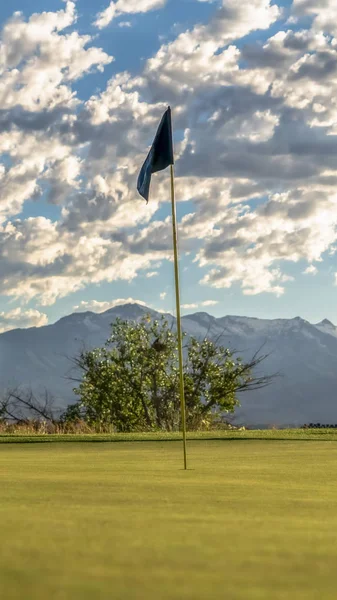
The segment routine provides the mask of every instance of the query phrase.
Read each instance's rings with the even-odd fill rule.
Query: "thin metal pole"
[[[174,169],[173,165],[170,165],[171,179],[171,192],[172,214],[173,237],[174,259],[175,286],[176,298],[176,311],[177,321],[178,343],[179,367],[180,394],[181,412],[181,417],[183,437],[184,467],[185,471],[187,468],[186,432],[186,415],[184,389],[183,366],[183,357],[182,334],[181,322],[180,299],[179,274],[178,251],[177,225],[176,216],[175,192],[174,179]]]

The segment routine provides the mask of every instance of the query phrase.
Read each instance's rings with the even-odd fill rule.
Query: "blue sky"
[[[182,302],[185,313],[205,310],[217,316],[233,314],[272,318],[301,316],[315,323],[325,317],[337,323],[336,255],[337,107],[334,101],[337,58],[337,8],[333,0],[326,0],[315,10],[309,0],[243,0],[239,3],[233,0],[119,0],[114,2],[17,0],[0,5],[0,164],[1,248],[0,331],[20,326],[43,325],[75,310],[104,310],[116,302],[131,299],[174,313],[174,301],[168,172],[155,175],[147,208],[135,192],[136,177],[165,106],[172,104],[175,132],[178,213],[180,237]]]

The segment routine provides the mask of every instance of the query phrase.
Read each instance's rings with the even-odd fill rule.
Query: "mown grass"
[[[182,471],[181,445],[176,443],[148,443],[142,436],[143,443],[3,444],[0,449],[0,512],[1,534],[0,557],[0,597],[9,600],[109,600],[224,600],[336,599],[337,511],[337,436],[322,429],[309,434],[301,430],[294,439],[287,439],[288,432],[239,432],[235,440],[221,432],[222,440],[199,439],[189,442],[189,471]]]

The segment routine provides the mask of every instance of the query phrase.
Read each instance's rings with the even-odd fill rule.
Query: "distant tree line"
[[[316,423],[311,423],[313,422],[306,424],[305,424],[300,428],[304,429],[329,428],[337,428],[337,424],[322,424],[318,422]]]

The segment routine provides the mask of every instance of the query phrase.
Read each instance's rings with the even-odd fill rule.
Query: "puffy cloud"
[[[6,312],[0,312],[0,333],[11,330],[15,328],[39,327],[48,324],[48,319],[46,314],[42,313],[37,310],[33,309],[24,310],[21,308],[16,308]]]
[[[146,278],[151,278],[155,277],[159,275],[159,272],[157,271],[153,271],[146,273]]]
[[[199,253],[198,258],[201,265],[216,265],[203,278],[202,283],[217,287],[230,287],[239,281],[245,294],[257,294],[263,292],[269,292],[281,295],[284,291],[284,283],[293,279],[282,272],[279,266],[282,260],[297,262],[303,258],[309,261],[318,260],[336,238],[337,209],[336,204],[336,194],[323,198],[319,194],[319,190],[298,190],[292,194],[280,194],[272,196],[267,203],[261,205],[255,210],[237,208],[229,209],[225,223],[219,224]]]
[[[318,270],[314,265],[309,265],[303,272],[304,274],[315,275],[317,274]]]
[[[166,298],[167,294],[167,292],[163,292],[161,293],[160,294],[160,299],[163,300]]]
[[[179,231],[181,250],[194,254],[196,263],[207,270],[202,283],[219,288],[239,283],[246,294],[268,292],[280,295],[291,280],[286,271],[286,262],[317,261],[336,244],[337,124],[337,80],[336,41],[330,36],[331,26],[322,24],[335,3],[324,2],[322,15],[316,14],[314,3],[294,1],[294,14],[314,14],[314,22],[299,31],[277,31],[262,43],[256,41],[239,49],[235,41],[260,28],[268,29],[281,16],[279,6],[266,0],[226,0],[212,15],[208,23],[195,26],[160,48],[135,77],[126,72],[114,75],[103,90],[81,103],[74,91],[74,82],[93,69],[103,69],[112,59],[89,38],[76,32],[76,6],[68,1],[63,11],[35,14],[27,22],[17,13],[4,27],[0,49],[0,213],[0,293],[29,301],[34,298],[46,305],[93,282],[134,279],[141,270],[153,274],[163,260],[172,260],[172,235],[170,219],[161,219],[156,213],[162,203],[170,202],[167,171],[154,176],[148,206],[136,194],[136,178],[167,102],[173,102],[174,127],[178,134],[176,145],[176,191],[178,202],[189,202],[189,211],[181,220]],[[17,219],[26,200],[59,203],[62,217],[55,223],[43,218]],[[110,16],[151,10],[157,3],[120,0],[110,5]]]
[[[2,110],[20,106],[30,111],[54,108],[63,104],[74,106],[76,100],[69,84],[83,75],[94,67],[101,69],[113,59],[100,49],[95,47],[85,48],[92,39],[87,35],[80,35],[75,31],[68,33],[61,32],[76,21],[75,2],[67,2],[65,10],[57,12],[44,12],[40,14],[34,14],[26,23],[23,19],[21,13],[15,13],[13,18],[5,25],[1,36],[0,55],[0,73],[1,77],[0,92],[0,105]]]
[[[27,24],[23,21],[21,12],[15,12],[12,18],[5,25],[2,32],[2,38],[0,48],[0,64],[2,69],[14,67],[34,54],[38,46],[44,43],[49,44],[51,35],[64,29],[73,24],[76,19],[75,2],[67,1],[65,10],[55,12],[44,12],[40,14],[36,13],[31,16]]]
[[[232,41],[243,37],[256,29],[266,29],[280,16],[280,10],[277,5],[271,5],[270,0],[257,0],[238,2],[234,0],[223,0],[223,6],[217,10],[207,25],[197,25],[193,29],[180,34],[175,40],[166,45],[162,46],[155,56],[148,60],[143,76],[138,83],[145,85],[150,79],[152,90],[156,89],[158,99],[175,99],[176,103],[201,85],[209,87],[216,85],[229,85],[239,70],[238,61],[240,54],[239,50],[233,45],[228,45]]]
[[[49,137],[44,131],[29,132],[22,129],[3,133],[0,137],[0,157],[2,152],[7,153],[10,157],[10,164],[7,168],[0,165],[0,221],[20,213],[25,201],[31,199],[38,199],[42,193],[42,187],[47,184],[49,200],[54,203],[62,203],[73,188],[77,189],[81,163],[80,159],[72,154],[70,148],[61,142],[60,138],[51,132]]]
[[[198,308],[199,306],[206,307],[213,306],[219,303],[217,301],[207,300],[209,301],[204,301],[200,303],[196,303],[184,304],[181,305],[181,308],[186,310]]]
[[[232,252],[229,252],[223,256],[223,262],[227,259],[232,261],[230,268],[226,267],[211,269],[200,282],[217,288],[229,288],[235,283],[242,282],[242,290],[245,295],[256,295],[265,292],[270,292],[280,297],[284,292],[284,287],[279,284],[293,279],[281,273],[279,269],[270,269],[272,261],[267,259],[263,260],[257,260],[253,257],[246,260]]]
[[[335,0],[322,0],[318,3],[313,0],[293,0],[292,9],[294,16],[314,16],[313,29],[320,31],[326,31],[335,35],[337,31],[337,26],[336,22],[337,16],[337,6]]]
[[[96,19],[95,24],[99,29],[106,27],[113,19],[123,14],[145,13],[149,11],[161,8],[166,4],[166,0],[119,0],[115,1],[111,1],[109,5],[105,10],[98,14]]]
[[[193,309],[198,307],[198,304],[196,303],[193,303],[189,304],[183,304],[182,303],[181,308],[186,310],[186,309],[190,310],[188,309]]]
[[[71,86],[73,82],[93,68],[101,69],[113,59],[97,47],[85,48],[91,40],[90,36],[81,36],[76,31],[64,33],[64,29],[74,24],[76,20],[75,4],[68,1],[64,10],[33,15],[25,22],[20,12],[16,13],[4,26],[0,39],[0,149],[0,157],[5,152],[10,158],[9,165],[0,169],[1,202],[0,208],[3,218],[20,213],[25,200],[37,198],[42,192],[41,183],[47,184],[51,201],[61,203],[77,183],[80,170],[80,160],[73,152],[68,140],[62,141],[58,129],[77,118],[72,112],[78,102]]]
[[[79,234],[60,229],[58,224],[42,217],[37,217],[6,224],[0,232],[0,255],[1,259],[0,270],[1,275],[0,288],[1,293],[27,302],[34,298],[38,298],[41,304],[45,306],[53,303],[59,298],[81,289],[86,285],[103,281],[132,280],[140,270],[149,268],[153,259],[150,253],[133,255],[121,244],[99,236]]]
[[[218,304],[219,302],[220,301],[210,300],[206,300],[208,301],[204,301],[200,304],[205,307],[210,306],[214,306]]]

